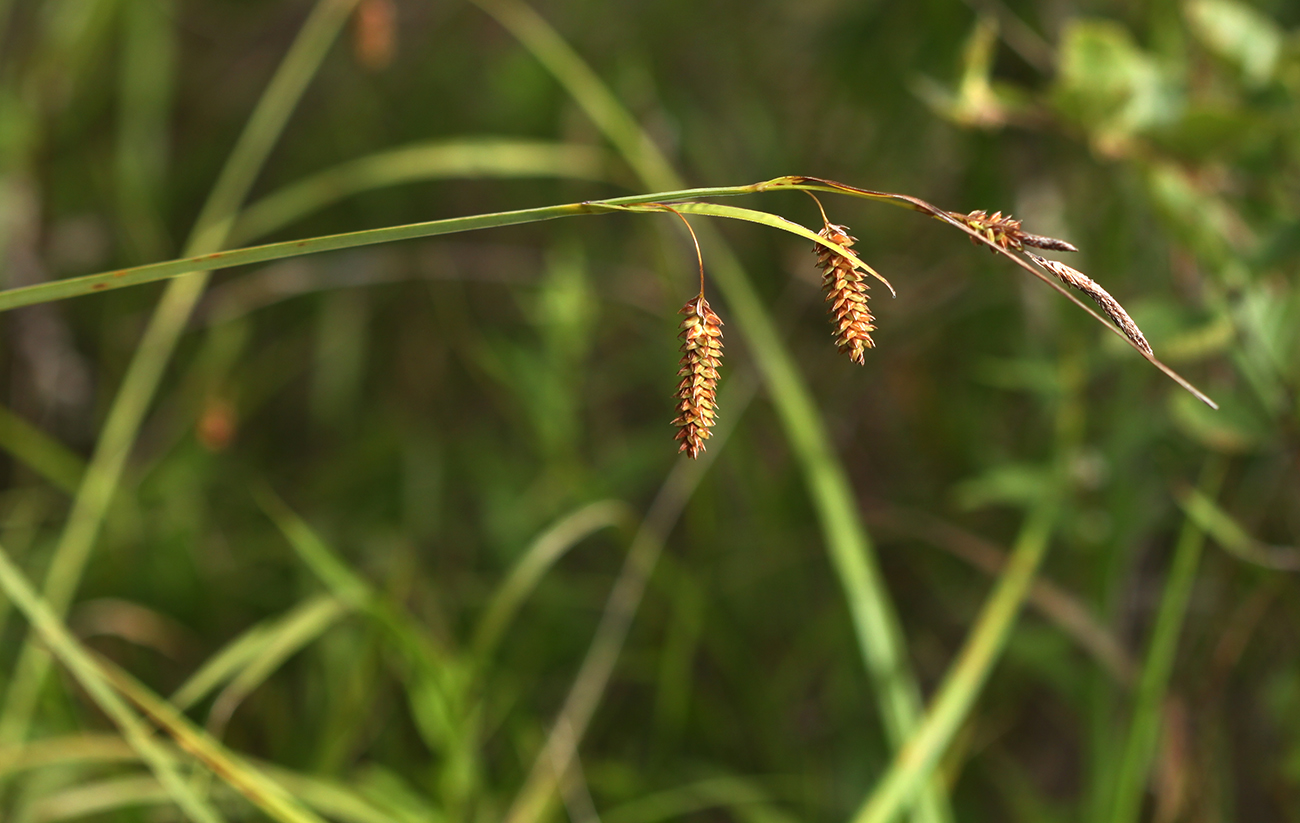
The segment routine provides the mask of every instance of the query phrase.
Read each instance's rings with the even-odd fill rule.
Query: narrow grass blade
[[[514,0],[474,0],[472,1],[512,33],[563,85],[647,185],[664,188],[679,187],[678,177],[671,164],[640,125],[599,77],[556,31],[529,6]]]
[[[93,767],[111,764],[140,762],[140,756],[123,738],[112,734],[85,733],[44,739],[22,746],[0,749],[0,778],[19,772],[55,767],[62,768]],[[253,762],[256,767],[282,786],[309,807],[332,820],[342,823],[428,823],[436,819],[427,814],[417,817],[394,814],[380,809],[352,788],[337,781],[313,775],[307,775],[262,762]]]
[[[464,763],[471,771],[478,756],[477,711],[466,705],[469,668],[453,652],[446,649],[404,613],[392,607],[378,596],[364,579],[357,575],[291,510],[268,488],[261,488],[257,495],[258,501],[304,562],[338,598],[365,614],[390,635],[405,664],[409,667],[406,697],[414,715],[417,729],[431,747],[440,752],[444,770],[453,771]]]
[[[53,766],[70,766],[139,761],[139,755],[124,738],[118,735],[102,733],[85,733],[41,739],[17,746],[11,746],[0,749],[0,780],[21,771],[36,770]]]
[[[0,547],[0,587],[6,595],[29,620],[35,633],[81,684],[93,700],[113,721],[131,746],[149,766],[175,803],[196,823],[219,823],[223,819],[207,802],[196,794],[179,772],[178,764],[106,681],[96,664],[63,625],[54,610],[34,590],[4,550]]]
[[[356,4],[356,0],[318,0],[256,106],[223,168],[222,172],[196,221],[195,231],[187,245],[195,253],[219,248],[224,245],[242,204],[305,90],[312,80]]]
[[[445,819],[436,809],[423,810],[419,813],[382,809],[352,788],[333,780],[286,770],[274,766],[262,765],[263,770],[303,802],[321,814],[338,823],[444,823]]]
[[[45,600],[56,616],[64,614],[71,603],[139,430],[170,356],[206,283],[206,277],[188,277],[170,284],[154,313],[112,405],[48,569],[44,590]],[[189,256],[214,251],[223,245],[233,218],[295,106],[345,22],[356,0],[319,0],[258,103],[201,212],[186,249]],[[48,656],[28,636],[19,655],[0,716],[0,744],[24,740],[49,666]]]
[[[473,645],[476,654],[481,661],[491,655],[505,630],[524,601],[552,566],[572,548],[593,533],[602,529],[634,522],[632,509],[621,501],[606,500],[588,504],[562,518],[538,536],[525,550],[505,580],[496,589],[477,627]]]
[[[750,816],[739,812],[745,808],[763,807],[763,818],[773,823],[784,821],[794,823],[795,818],[777,809],[771,794],[757,780],[728,776],[712,778],[654,793],[613,807],[601,815],[602,823],[656,823],[667,820],[679,820],[690,815],[715,809],[728,809],[734,818],[743,820]]]
[[[107,661],[92,661],[104,680],[138,707],[141,712],[173,738],[179,747],[193,756],[228,785],[269,816],[281,823],[325,823],[322,819],[309,810],[273,779],[224,747],[210,735],[193,724],[172,705],[145,687],[125,672]]]
[[[248,665],[266,644],[268,635],[272,632],[276,623],[285,618],[281,616],[260,622],[249,628],[228,643],[210,658],[173,693],[169,701],[183,711],[198,703]],[[310,607],[311,600],[294,608],[299,609]]]
[[[853,823],[888,823],[905,808],[909,799],[931,774],[969,713],[1004,647],[1048,547],[1057,508],[1055,498],[1048,496],[1028,514],[1006,567],[934,698],[922,722],[900,750],[889,768],[853,819]]]
[[[1218,543],[1227,552],[1242,561],[1278,571],[1300,571],[1300,550],[1295,547],[1268,545],[1250,535],[1240,523],[1201,490],[1188,489],[1178,494],[1177,498],[1180,506],[1190,519]]]
[[[318,597],[296,608],[264,633],[255,651],[216,698],[209,714],[211,728],[222,728],[245,697],[261,684],[291,656],[325,632],[349,611],[348,607],[334,597]]]
[[[497,138],[482,138],[429,142],[401,147],[353,160],[312,175],[252,203],[241,212],[230,237],[231,244],[241,244],[273,232],[327,206],[363,192],[404,183],[459,177],[556,177],[607,182],[609,163],[603,150],[583,145]]]
[[[772,213],[730,206],[707,203],[677,203],[670,207],[652,203],[640,206],[604,206],[592,201],[588,206],[594,208],[608,208],[612,210],[635,212],[662,211],[727,218],[760,224],[788,232],[812,241],[848,259],[857,267],[869,273],[895,293],[892,285],[884,278],[847,248],[829,240],[799,224]]]
[[[257,490],[256,499],[304,563],[340,601],[367,615],[392,636],[408,662],[441,690],[448,688],[447,680],[454,677],[460,663],[453,653],[445,648],[431,635],[413,623],[409,616],[393,608],[378,596],[369,583],[350,569],[320,537],[267,486]]]
[[[75,494],[84,474],[84,461],[57,440],[29,423],[7,408],[0,406],[0,447],[31,469],[44,477],[61,490]]]
[[[1012,261],[1060,293],[1134,348],[1143,357],[1203,403],[1217,410],[1218,404],[1136,342],[1063,285],[1020,256],[998,246],[938,208],[910,196],[864,190],[842,184],[826,185],[814,178],[784,178],[742,186],[674,190],[595,201],[461,217],[312,238],[226,251],[45,283],[0,292],[0,311],[128,286],[174,278],[196,271],[207,271],[387,242],[556,219],[563,217],[624,211],[673,211],[744,220],[795,233],[847,257],[892,289],[888,281],[848,250],[814,234],[798,224],[771,213],[707,203],[677,202],[693,198],[734,196],[783,189],[833,192],[904,204],[942,220]],[[726,268],[738,270],[726,251],[722,253]]]
[[[1188,514],[1176,545],[1141,672],[1128,733],[1116,779],[1110,823],[1131,823],[1138,820],[1152,760],[1157,747],[1165,699],[1179,641],[1207,532],[1196,519]],[[1209,458],[1202,475],[1199,492],[1211,501],[1217,494],[1227,466],[1221,457]]]
[[[345,608],[334,597],[326,595],[308,599],[279,617],[262,621],[240,634],[214,655],[173,694],[171,702],[183,711],[199,702],[225,682],[253,676],[247,672],[265,669],[268,661],[278,658],[281,663],[284,655],[291,652],[343,614]]]
[[[177,278],[189,274],[388,242],[542,221],[580,215],[610,213],[616,205],[699,196],[706,190],[717,196],[718,189],[689,189],[605,200],[468,216],[331,235],[203,254],[181,259],[150,264],[0,291],[0,311],[100,292],[106,290]],[[741,186],[725,190],[731,194],[749,193],[751,187]]]
[[[1128,688],[1135,684],[1137,664],[1113,632],[1097,617],[1089,606],[1068,590],[1046,579],[1039,579],[1031,586],[1027,601],[1090,654],[1096,661],[1117,683]],[[893,507],[872,511],[867,518],[875,526],[883,526],[891,531],[929,542],[964,560],[992,577],[999,575],[1006,566],[1005,553],[1001,548],[976,535],[921,511]]]
[[[281,531],[302,560],[336,597],[356,608],[370,607],[375,596],[370,584],[354,572],[327,546],[302,518],[293,511],[267,486],[256,490],[256,501]]]
[[[117,288],[179,277],[185,274],[394,241],[611,211],[674,211],[726,217],[760,223],[798,234],[849,258],[894,291],[888,281],[846,249],[818,236],[808,235],[803,227],[771,213],[705,203],[681,203],[667,209],[663,203],[702,197],[721,197],[780,190],[826,191],[902,205],[929,215],[954,227],[996,252],[1005,256],[1067,298],[1131,346],[1151,364],[1207,406],[1218,409],[1215,402],[1051,276],[1020,255],[1002,247],[931,204],[907,195],[873,191],[811,177],[785,177],[749,185],[678,190],[596,201],[455,218],[320,237],[227,251],[0,291],[0,311]],[[645,208],[621,208],[641,204]],[[728,268],[736,269],[734,257]]]
[[[79,782],[70,787],[42,797],[31,804],[23,817],[24,823],[53,823],[57,821],[81,819],[96,814],[102,815],[117,810],[138,807],[170,805],[173,798],[156,778],[144,774],[100,780]]]

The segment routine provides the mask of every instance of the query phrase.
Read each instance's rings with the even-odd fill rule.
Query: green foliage
[[[1282,2],[996,4],[815,2],[440,4],[370,0],[283,4],[0,0],[0,300],[5,388],[0,416],[0,819],[21,821],[278,820],[637,823],[674,819],[802,820],[1037,821],[1291,820],[1300,806],[1300,583],[1300,184],[1300,15]],[[959,212],[1000,210],[1082,249],[1071,261],[1127,306],[1159,356],[1220,403],[1217,411],[1197,402],[1044,285],[938,222],[872,202],[821,193],[830,220],[852,226],[856,252],[898,291],[873,288],[876,346],[858,368],[830,345],[811,250],[821,218],[806,196],[749,184],[797,172],[910,193]],[[665,199],[700,233],[710,300],[727,324],[718,430],[698,464],[676,458],[671,428],[678,307],[696,291],[694,253]]]

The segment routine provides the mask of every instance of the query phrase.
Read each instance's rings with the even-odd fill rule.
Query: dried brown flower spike
[[[1036,235],[1025,232],[1021,229],[1021,221],[1013,218],[1009,215],[1005,216],[999,211],[990,216],[984,210],[977,210],[965,215],[954,212],[948,212],[949,216],[967,226],[1004,250],[1013,249],[1019,251],[1025,246],[1059,251],[1074,252],[1078,250],[1072,245],[1059,239]]]
[[[678,336],[683,340],[678,374],[681,379],[677,388],[677,416],[671,424],[680,428],[675,438],[680,442],[679,452],[686,452],[690,458],[697,459],[705,449],[704,441],[709,438],[716,419],[716,391],[722,354],[722,322],[705,298],[703,261],[698,241],[687,219],[674,208],[660,205],[665,210],[676,214],[690,233],[697,254],[700,288],[698,295],[686,303],[679,313],[685,316]]]
[[[839,351],[848,354],[851,360],[861,365],[865,364],[864,350],[875,345],[869,333],[876,329],[868,306],[869,287],[862,272],[857,269],[851,260],[818,243],[814,249],[818,257],[817,265],[823,271],[823,287],[829,307],[835,341]],[[818,235],[845,248],[850,248],[857,239],[848,234],[847,227],[830,223],[824,219],[824,227]]]
[[[712,310],[702,293],[681,308],[680,314],[686,315],[681,324],[682,356],[678,374],[682,377],[677,390],[678,416],[672,423],[680,429],[675,438],[681,442],[679,452],[684,451],[694,460],[705,448],[704,443],[711,435],[710,429],[715,423],[716,388],[719,375],[717,370],[722,356],[722,321]]]
[[[1062,263],[1044,258],[1030,252],[1024,253],[1041,267],[1055,276],[1062,282],[1087,294],[1122,331],[1134,343],[1144,352],[1149,355],[1153,354],[1152,348],[1137,325],[1119,303],[1103,288],[1085,274]]]

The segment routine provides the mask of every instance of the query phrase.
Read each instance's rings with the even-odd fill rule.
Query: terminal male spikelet
[[[1076,269],[1054,260],[1047,259],[1026,251],[1027,256],[1040,266],[1055,276],[1063,283],[1087,294],[1120,329],[1123,333],[1145,353],[1149,355],[1153,354],[1152,348],[1137,325],[1119,302],[1091,278]]]
[[[711,436],[710,428],[715,424],[716,390],[719,375],[717,370],[722,356],[722,322],[702,294],[687,303],[680,311],[685,317],[681,324],[682,355],[678,374],[681,378],[677,391],[677,406],[678,416],[672,423],[680,429],[675,439],[681,441],[679,452],[684,451],[694,460],[705,448],[704,441]]]
[[[823,274],[823,289],[826,295],[836,344],[840,352],[848,354],[851,360],[861,365],[865,364],[864,348],[875,346],[870,334],[875,328],[868,304],[869,295],[865,275],[855,267],[851,260],[818,243],[814,249],[817,254],[817,264]],[[848,234],[847,227],[827,222],[818,235],[845,248],[850,248],[857,239]]]

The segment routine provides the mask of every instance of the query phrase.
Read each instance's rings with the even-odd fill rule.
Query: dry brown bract
[[[719,375],[717,370],[722,356],[722,322],[701,294],[687,303],[679,312],[686,316],[682,322],[679,337],[683,339],[679,374],[682,378],[677,389],[678,416],[672,423],[680,429],[675,438],[681,442],[679,452],[684,451],[694,460],[705,448],[704,443],[711,435],[710,429],[715,423],[716,388]]]
[[[954,212],[948,212],[949,216],[962,223],[983,236],[990,242],[1005,250],[1012,249],[1019,251],[1025,246],[1058,251],[1076,252],[1077,248],[1062,240],[1028,233],[1022,230],[1021,221],[1013,218],[1009,215],[1005,216],[999,211],[990,216],[984,210],[977,210],[965,215]]]
[[[840,353],[847,353],[851,360],[861,365],[865,364],[864,349],[875,345],[869,333],[875,329],[869,307],[869,287],[862,272],[858,271],[851,260],[818,243],[814,249],[818,256],[817,266],[823,271],[823,288],[826,294],[836,344]],[[847,249],[857,240],[848,234],[847,227],[827,222],[818,235]]]
[[[1055,276],[1063,283],[1087,294],[1118,327],[1123,331],[1125,335],[1147,354],[1153,355],[1152,349],[1139,328],[1119,303],[1104,289],[1086,275],[1071,267],[1057,261],[1050,260],[1029,252],[1024,253],[1040,266]]]

